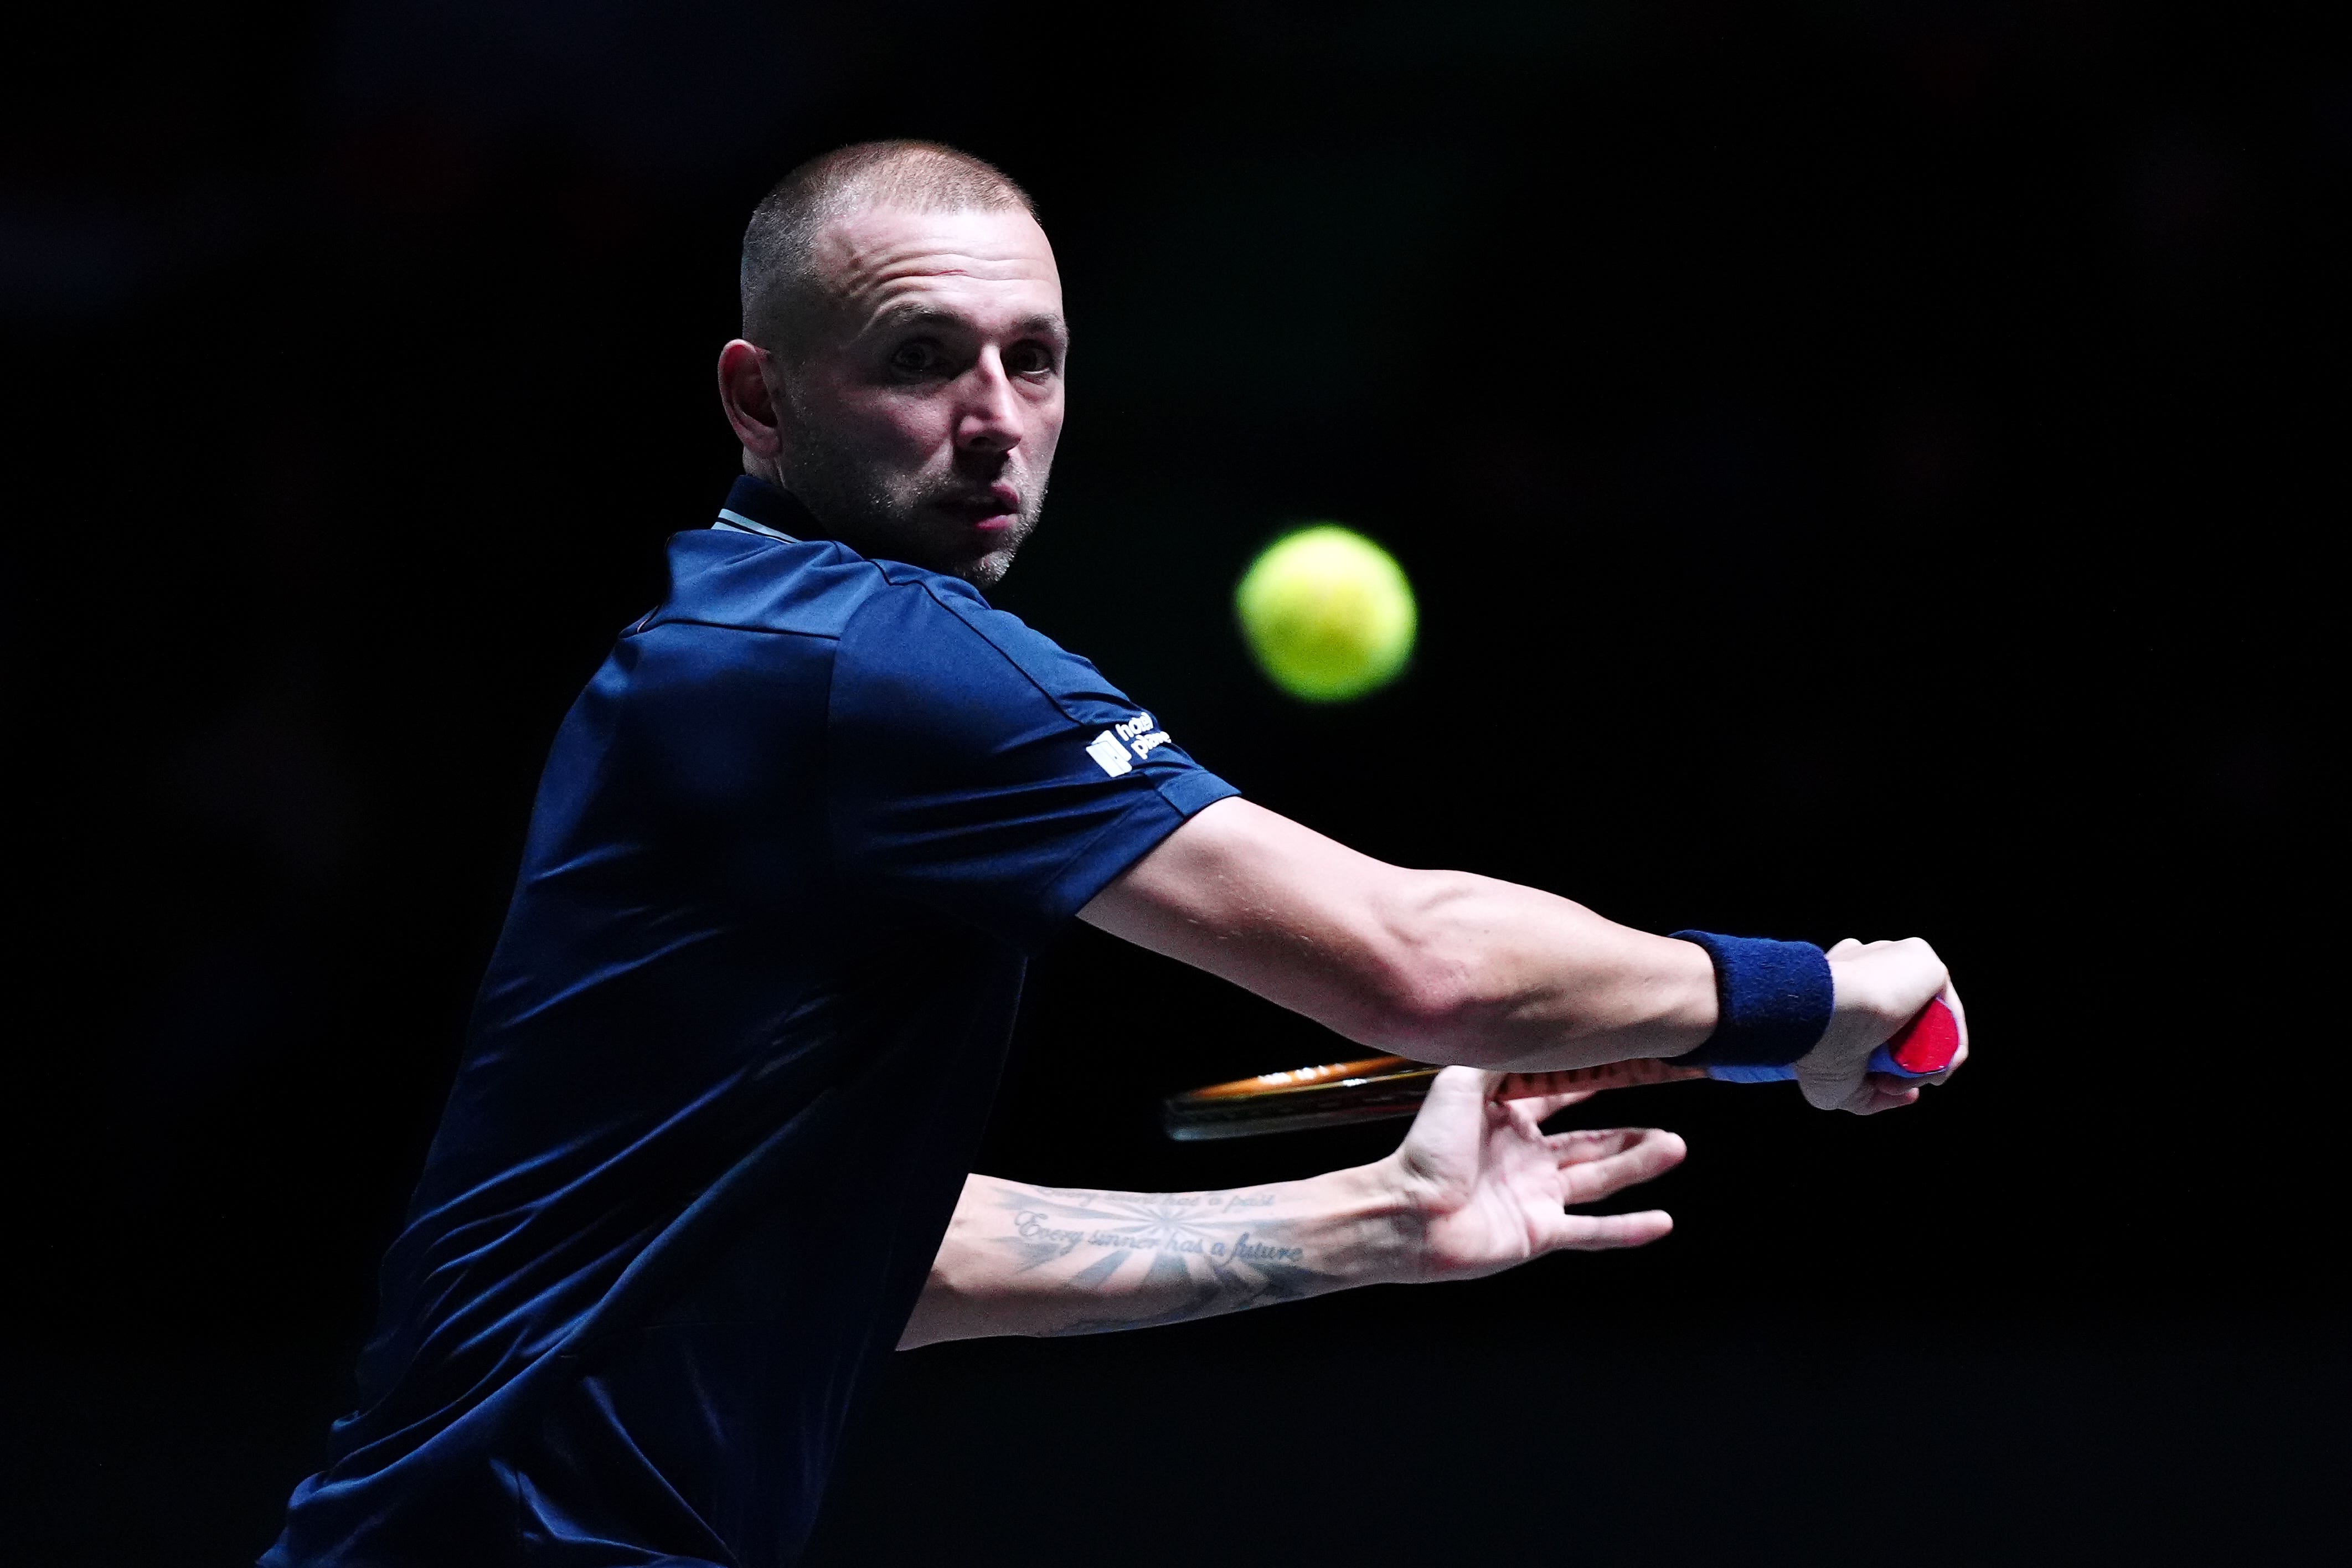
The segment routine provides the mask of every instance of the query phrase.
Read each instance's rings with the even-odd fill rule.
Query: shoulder
[[[989,696],[1042,703],[1075,722],[1106,722],[1105,710],[1129,708],[1130,701],[1089,662],[1011,614],[990,605],[980,592],[962,581],[902,563],[875,563],[888,588],[866,595],[843,630],[837,679],[873,680],[898,687],[930,704]]]
[[[682,669],[778,665],[802,670],[819,666],[835,692],[835,719],[878,721],[896,728],[922,714],[926,725],[955,731],[973,722],[992,729],[1024,713],[1034,721],[1103,725],[1136,718],[1132,703],[1087,660],[995,606],[968,583],[907,563],[865,557],[833,541],[787,542],[707,529],[674,536],[668,542],[669,589],[659,606],[629,629],[623,641],[666,647]]]
[[[706,528],[675,535],[667,542],[666,556],[669,582],[661,604],[630,629],[632,636],[663,626],[696,626],[719,630],[836,639],[866,598],[891,586],[873,563],[830,541],[786,541]]]

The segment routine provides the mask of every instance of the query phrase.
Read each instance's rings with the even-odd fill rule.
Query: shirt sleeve
[[[1090,665],[961,586],[924,577],[875,595],[847,623],[837,647],[827,714],[826,800],[836,864],[845,875],[938,910],[1034,952],[1058,926],[1194,813],[1237,790],[1201,767],[1171,740],[1154,716],[1116,689]]]

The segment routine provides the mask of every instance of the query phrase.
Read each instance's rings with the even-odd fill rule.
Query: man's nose
[[[960,379],[955,442],[957,448],[999,454],[1011,450],[1022,439],[1018,397],[996,349],[984,349],[973,367]]]

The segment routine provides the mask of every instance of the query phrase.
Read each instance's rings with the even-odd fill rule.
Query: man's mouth
[[[945,498],[936,503],[937,507],[969,526],[985,532],[1001,532],[1013,529],[1020,521],[1020,496],[1010,485],[997,484],[984,493]]]

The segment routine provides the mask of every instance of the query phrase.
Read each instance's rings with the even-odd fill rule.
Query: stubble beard
[[[823,427],[803,416],[796,420],[791,463],[777,466],[781,482],[835,538],[867,555],[903,561],[987,588],[1001,581],[1039,521],[1048,477],[1043,472],[1024,475],[1017,524],[984,554],[973,554],[963,531],[926,509],[930,502],[958,493],[958,485],[916,474],[898,479],[831,438]]]

